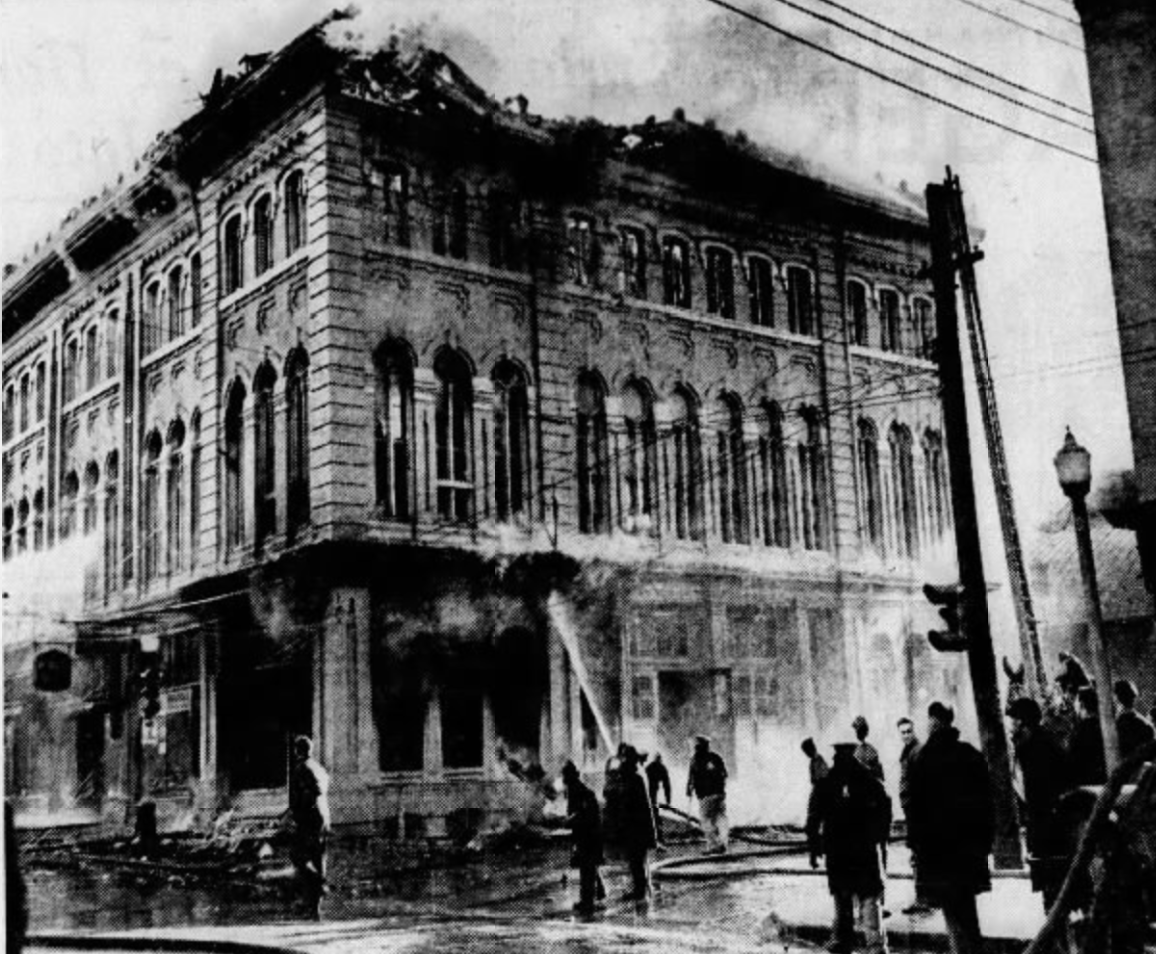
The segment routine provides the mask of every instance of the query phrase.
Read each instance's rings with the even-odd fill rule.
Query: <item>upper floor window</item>
[[[735,315],[734,302],[734,274],[733,255],[728,251],[718,247],[710,247],[707,251],[706,259],[707,275],[707,312],[728,319],[733,319]]]
[[[826,479],[822,437],[818,412],[813,408],[805,408],[800,414],[804,431],[802,441],[799,446],[799,467],[801,486],[801,505],[804,547],[809,550],[825,549],[826,512]]]
[[[106,599],[119,585],[120,575],[119,571],[118,544],[120,534],[118,481],[119,477],[119,454],[114,450],[106,457],[105,476],[104,528],[103,538],[105,589]]]
[[[852,345],[864,346],[868,344],[868,321],[867,290],[865,285],[861,282],[852,280],[847,282],[846,288],[847,318]]]
[[[84,498],[82,512],[82,531],[85,536],[92,534],[97,528],[97,518],[98,510],[97,491],[99,483],[99,466],[94,462],[89,462],[85,470],[84,481]]]
[[[45,544],[45,491],[41,488],[36,490],[32,503],[33,535],[32,546],[34,551],[39,551],[43,549]]]
[[[674,509],[674,534],[679,539],[703,540],[704,535],[701,446],[698,405],[689,393],[679,390],[670,397],[672,460],[668,468],[668,480],[671,484]]]
[[[276,529],[276,509],[274,389],[276,374],[271,364],[267,360],[259,368],[254,380],[254,444],[255,448],[254,467],[254,541],[258,548]]]
[[[497,191],[490,194],[489,203],[490,259],[494,267],[515,270],[521,268],[521,250],[520,227],[523,208],[519,200],[508,194]]]
[[[185,504],[187,493],[184,465],[184,449],[185,429],[183,423],[178,418],[169,429],[168,438],[169,455],[166,477],[166,541],[167,563],[170,573],[180,572],[184,569],[185,549]]]
[[[760,422],[759,461],[759,491],[760,509],[763,518],[762,535],[767,546],[788,547],[790,542],[788,471],[782,412],[776,403],[764,405],[763,418]]]
[[[513,514],[521,513],[527,507],[529,486],[529,401],[525,375],[509,361],[503,361],[494,370],[495,403],[494,414],[495,500],[498,520],[504,520]]]
[[[161,316],[160,312],[161,294],[161,285],[159,281],[153,281],[145,288],[142,312],[142,322],[143,352],[148,354],[156,350],[162,342]]]
[[[254,265],[255,275],[260,275],[270,269],[273,263],[273,226],[272,197],[266,194],[257,199],[253,209]]]
[[[18,554],[26,551],[28,544],[28,528],[30,517],[30,504],[28,498],[24,497],[20,502],[17,509],[16,550]]]
[[[627,386],[622,395],[622,410],[625,444],[621,451],[624,492],[624,508],[623,521],[625,529],[646,532],[656,528],[655,519],[657,512],[657,437],[653,404],[649,391],[638,381]]]
[[[898,550],[902,557],[913,558],[917,552],[916,497],[911,432],[904,425],[894,424],[889,435],[892,477],[892,494],[894,502],[894,517]]]
[[[902,348],[902,343],[899,293],[892,289],[881,289],[879,293],[879,301],[881,336],[881,349],[898,353]]]
[[[577,386],[576,451],[579,531],[586,533],[607,533],[610,529],[609,462],[605,394],[601,381],[590,371],[579,375]]]
[[[116,377],[119,372],[119,361],[122,344],[120,324],[118,311],[114,309],[108,312],[105,319],[105,349],[106,377],[110,379]]]
[[[688,309],[691,305],[690,266],[690,249],[688,243],[680,238],[671,236],[664,239],[663,250],[664,304]]]
[[[749,527],[747,519],[747,466],[743,428],[742,405],[733,395],[726,395],[719,402],[717,410],[717,470],[719,531],[723,541],[729,543],[749,543]]]
[[[292,255],[305,245],[306,237],[305,181],[302,170],[295,170],[286,178],[283,189],[285,229],[285,256]]]
[[[200,540],[201,480],[201,462],[202,458],[201,437],[201,411],[195,410],[191,419],[191,438],[189,452],[190,489],[189,496],[189,534],[190,566],[196,566]]]
[[[748,269],[747,274],[750,308],[750,319],[752,324],[764,327],[772,327],[774,323],[773,300],[773,275],[771,262],[764,257],[752,256],[747,261]]]
[[[12,505],[6,505],[3,509],[3,559],[7,560],[11,558],[13,554],[13,537],[15,525],[15,511]]]
[[[203,304],[202,293],[202,262],[200,254],[194,254],[190,261],[190,323],[192,327],[198,326],[201,320]]]
[[[186,316],[184,274],[182,267],[178,264],[169,272],[168,279],[167,308],[168,315],[167,328],[168,341],[173,341],[184,335]]]
[[[308,356],[303,346],[297,346],[290,355],[286,368],[285,389],[286,411],[286,529],[291,540],[301,527],[308,523],[310,506],[309,470]]]
[[[16,412],[16,389],[14,384],[10,384],[5,390],[5,394],[3,412],[3,440],[8,441],[14,437],[15,430]]]
[[[163,444],[159,432],[153,431],[146,441],[141,506],[142,559],[141,568],[142,583],[147,584],[158,576],[160,565],[160,549],[162,528],[160,524],[160,460]]]
[[[225,545],[230,552],[242,544],[244,537],[244,500],[243,485],[244,435],[244,408],[246,393],[244,386],[238,378],[229,389],[224,424],[224,453],[223,457],[224,481]]]
[[[645,232],[636,228],[623,228],[620,234],[620,249],[622,264],[623,292],[631,297],[646,298],[647,292],[646,269],[646,249]]]
[[[73,400],[77,395],[77,379],[79,371],[80,346],[79,339],[74,337],[67,342],[64,351],[62,380],[63,386],[63,400],[67,402]]]
[[[912,303],[914,340],[916,344],[917,356],[929,360],[935,360],[936,328],[932,304],[927,298],[915,298]]]
[[[37,423],[44,420],[46,412],[47,390],[46,363],[42,361],[37,364],[35,373],[36,377],[35,386],[35,419]]]
[[[593,223],[589,217],[574,215],[567,220],[567,251],[569,262],[569,280],[580,285],[592,285],[595,269],[595,242],[593,232]]]
[[[788,327],[790,331],[803,335],[816,335],[812,280],[811,272],[802,266],[788,266],[786,270],[788,305]]]
[[[242,217],[238,212],[226,220],[223,230],[222,249],[222,294],[228,295],[241,287],[243,280],[242,227]]]
[[[883,505],[880,482],[878,447],[878,434],[874,423],[867,419],[861,419],[858,425],[858,456],[862,487],[862,498],[863,502],[862,525],[868,543],[874,547],[880,547],[883,542]]]
[[[923,445],[927,487],[927,494],[931,533],[935,539],[941,538],[947,531],[949,519],[949,505],[946,462],[942,437],[937,431],[929,430],[925,433]]]
[[[31,378],[26,372],[20,379],[19,412],[19,429],[22,433],[30,426]]]
[[[376,498],[386,519],[407,520],[411,513],[410,449],[413,443],[414,392],[413,387],[413,362],[405,348],[398,343],[389,343],[377,355],[374,431]]]
[[[435,439],[438,513],[444,518],[462,522],[468,521],[472,515],[473,486],[471,473],[473,404],[472,377],[469,366],[460,354],[447,349],[438,354],[433,368],[440,384],[435,414]]]

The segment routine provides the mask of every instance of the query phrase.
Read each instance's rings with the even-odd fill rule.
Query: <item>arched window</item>
[[[403,521],[411,517],[411,490],[410,467],[414,414],[413,363],[406,349],[399,344],[391,343],[378,352],[375,406],[375,461],[376,497],[385,518]]]
[[[305,245],[306,235],[305,180],[302,170],[294,170],[286,179],[284,185],[285,249],[286,256],[292,255]]]
[[[85,335],[85,377],[84,386],[85,390],[90,390],[96,386],[100,379],[100,368],[99,329],[94,322],[87,329]]]
[[[106,595],[116,590],[119,586],[120,575],[118,553],[119,529],[119,497],[118,492],[119,470],[119,454],[114,450],[106,458],[105,473],[104,537],[103,541],[104,559],[105,591]]]
[[[309,522],[310,514],[308,380],[308,354],[300,345],[291,352],[286,365],[285,392],[286,410],[286,531],[289,539],[295,538],[297,531]]]
[[[243,282],[242,229],[242,219],[238,212],[227,219],[223,226],[222,239],[222,295],[228,295],[240,288]]]
[[[443,518],[463,522],[470,520],[472,513],[472,423],[473,393],[470,367],[461,355],[446,348],[438,354],[434,362],[434,370],[439,388],[435,414],[435,434],[437,501],[438,512]]]
[[[19,429],[21,432],[26,431],[30,424],[30,398],[31,382],[30,377],[27,373],[21,376],[20,383],[19,408]]]
[[[168,281],[167,307],[168,315],[168,341],[176,340],[184,334],[186,321],[186,311],[184,273],[181,266],[177,265],[169,272]]]
[[[244,538],[244,505],[243,482],[244,432],[244,408],[246,393],[244,385],[237,378],[229,390],[224,425],[224,488],[225,542],[226,548],[230,553],[242,545]]]
[[[14,508],[10,505],[6,505],[3,509],[3,558],[6,562],[13,556],[13,540],[15,521],[15,513]]]
[[[622,262],[623,292],[632,297],[645,299],[647,295],[647,273],[646,234],[639,228],[622,228],[620,235],[620,253]]]
[[[747,468],[743,430],[742,404],[732,394],[721,397],[715,410],[718,471],[718,500],[719,532],[725,543],[749,543],[749,531],[747,505]]]
[[[949,506],[946,465],[942,437],[937,431],[929,430],[925,433],[923,445],[932,536],[937,540],[947,532],[949,520]]]
[[[810,270],[800,266],[788,266],[786,270],[788,306],[788,327],[790,331],[803,335],[811,336],[816,334],[812,278]]]
[[[18,504],[17,513],[16,544],[16,554],[22,554],[27,550],[28,542],[28,527],[30,516],[30,504],[28,498],[24,496]]]
[[[847,320],[852,345],[865,346],[869,343],[868,332],[868,321],[867,288],[862,282],[855,280],[849,280],[846,284],[846,298]]]
[[[99,483],[99,466],[94,462],[90,462],[85,469],[84,480],[84,496],[82,512],[82,533],[87,536],[97,530],[98,514],[97,490]]]
[[[519,228],[521,212],[519,199],[498,190],[489,195],[490,264],[497,268],[516,270],[521,267],[521,250]]]
[[[3,437],[4,441],[10,441],[14,436],[15,429],[16,401],[16,389],[14,384],[10,384],[5,390],[3,412]]]
[[[190,323],[192,327],[197,327],[201,321],[203,304],[202,291],[202,261],[199,253],[193,255],[190,262]]]
[[[804,547],[809,550],[820,550],[825,548],[826,509],[825,474],[822,436],[818,412],[813,408],[805,408],[800,413],[804,430],[803,441],[799,446],[799,465],[802,488],[802,514]]]
[[[46,412],[47,390],[46,367],[45,362],[41,361],[36,365],[35,400],[35,419],[38,424],[44,420]]]
[[[589,285],[595,282],[596,264],[596,245],[593,220],[587,215],[571,215],[567,221],[567,252],[569,260],[569,271],[568,280],[579,285]]]
[[[707,249],[706,261],[707,279],[707,312],[726,319],[733,319],[735,315],[734,300],[734,266],[733,257],[730,251],[713,245]]]
[[[789,500],[787,469],[787,458],[784,440],[782,412],[777,404],[771,402],[764,405],[759,448],[760,495],[764,542],[769,546],[786,547],[790,545]]]
[[[254,268],[254,273],[259,276],[270,269],[273,263],[273,227],[272,196],[265,194],[258,198],[253,208]]]
[[[878,432],[873,422],[867,419],[861,419],[858,424],[858,458],[861,477],[863,505],[862,524],[868,543],[873,547],[880,548],[883,544],[883,505],[881,493],[878,448]]]
[[[77,338],[72,338],[67,343],[64,350],[63,367],[62,371],[63,397],[64,402],[72,401],[77,395],[76,383],[79,359],[79,342]],[[5,407],[12,408],[14,403],[11,398],[15,396],[11,393]],[[9,435],[11,430],[11,423],[7,416]]]
[[[409,247],[410,243],[409,202],[410,204],[409,174],[405,167],[393,164],[382,166],[379,173],[382,192],[382,206],[384,233],[383,237],[386,242],[403,247]]]
[[[917,549],[916,502],[911,433],[905,426],[894,424],[889,435],[896,535],[900,555],[907,558],[915,557]]]
[[[276,374],[271,364],[265,361],[258,370],[254,380],[254,443],[255,449],[254,472],[254,541],[257,548],[261,547],[267,537],[276,531],[275,437],[274,390]]]
[[[147,355],[156,350],[162,344],[162,317],[160,312],[161,294],[161,282],[152,280],[145,289],[143,297],[142,310],[142,323],[143,353]]]
[[[912,323],[917,356],[927,360],[935,360],[936,328],[932,304],[927,298],[915,298],[912,303],[913,317]]]
[[[201,415],[199,410],[193,412],[191,420],[191,442],[189,452],[190,487],[189,496],[189,533],[190,567],[196,567],[200,543],[201,481],[201,462],[202,458],[201,439]]]
[[[451,257],[464,260],[467,256],[468,250],[469,220],[468,193],[465,186],[462,182],[456,182],[451,186],[449,198],[449,253]]]
[[[38,551],[43,550],[45,543],[45,494],[43,488],[36,490],[32,500],[33,522],[33,550]]]
[[[114,309],[107,313],[105,320],[106,377],[110,379],[116,377],[119,372],[120,352],[122,345],[118,310]]]
[[[702,540],[704,536],[701,447],[698,409],[697,403],[690,394],[678,389],[671,396],[671,440],[673,451],[673,466],[667,469],[673,479],[674,535],[680,539]]]
[[[597,375],[588,371],[580,373],[577,384],[576,445],[578,522],[580,533],[606,533],[610,531],[609,462],[605,391]]]
[[[774,303],[771,261],[760,256],[752,256],[747,259],[747,274],[750,308],[750,319],[752,324],[764,327],[774,327]]]
[[[186,490],[183,452],[186,429],[179,419],[171,425],[168,435],[168,463],[166,482],[167,567],[170,573],[178,573],[184,570],[185,556],[184,518]]]
[[[160,495],[160,460],[163,444],[160,434],[154,430],[146,440],[141,516],[142,560],[141,572],[142,582],[146,586],[158,577],[160,562],[160,549],[162,528],[159,523]]]
[[[626,529],[646,532],[657,528],[655,521],[658,503],[657,482],[657,440],[653,402],[649,390],[639,382],[631,382],[622,393],[622,407],[625,442],[622,461],[625,512],[622,519]]]
[[[522,512],[528,504],[529,474],[529,401],[525,376],[512,362],[502,361],[494,370],[493,379],[495,390],[494,425],[494,443],[496,486],[495,500],[498,520],[503,520]]]
[[[663,257],[664,303],[683,308],[691,308],[690,261],[690,250],[687,242],[679,237],[669,236],[663,240]]]
[[[879,300],[881,335],[881,349],[897,353],[902,350],[902,341],[899,293],[892,289],[881,289],[879,293]]]
[[[60,532],[59,534],[61,541],[67,540],[71,535],[76,524],[76,515],[80,483],[76,471],[70,471],[64,478],[61,491]]]

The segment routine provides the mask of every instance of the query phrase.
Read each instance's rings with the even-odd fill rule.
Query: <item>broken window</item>
[[[918,357],[928,360],[935,360],[936,327],[931,302],[924,298],[916,298],[913,302],[913,328]]]
[[[62,373],[63,401],[67,403],[73,400],[77,395],[76,379],[79,356],[79,340],[73,337],[65,346]],[[8,398],[5,403],[5,432],[7,438],[11,439],[14,420],[15,404],[15,390],[11,386],[8,390]]]
[[[649,675],[635,676],[632,680],[632,717],[637,720],[651,720],[655,718],[656,714],[654,679]]]
[[[230,552],[241,546],[244,538],[244,500],[242,480],[244,449],[244,405],[246,393],[243,383],[237,378],[229,391],[224,427],[224,492],[225,514],[225,548]]]
[[[60,516],[60,537],[61,541],[67,540],[71,535],[75,526],[79,492],[79,477],[75,471],[70,471],[66,476],[62,486]]]
[[[472,479],[472,435],[473,407],[472,376],[469,366],[461,355],[449,350],[443,350],[434,361],[434,371],[439,381],[439,391],[435,414],[435,438],[438,512],[443,518],[460,522],[469,521],[472,515],[473,484]]]
[[[741,402],[733,395],[725,395],[719,403],[717,413],[720,426],[717,432],[718,456],[718,511],[721,537],[725,543],[748,543],[750,538],[747,509],[748,488],[746,455]]]
[[[774,323],[773,304],[773,273],[770,261],[763,257],[751,256],[748,260],[748,270],[747,275],[750,300],[750,319],[752,324],[763,327],[772,327]]]
[[[142,547],[142,581],[146,586],[158,577],[160,554],[160,536],[162,529],[159,521],[160,513],[160,476],[159,471],[162,442],[159,432],[153,431],[146,440],[142,500],[141,523]]]
[[[653,522],[657,512],[657,440],[653,404],[648,389],[638,382],[633,382],[624,389],[622,400],[623,424],[625,432],[625,447],[623,451],[622,468],[625,495],[623,519],[627,529],[645,533],[656,529]]]
[[[287,534],[292,538],[300,527],[308,523],[310,510],[309,465],[308,359],[308,355],[300,344],[291,354],[287,364],[285,389],[286,411],[286,524]]]
[[[729,320],[735,318],[734,299],[734,268],[733,257],[730,251],[714,246],[707,249],[706,261],[707,271],[707,312]]]
[[[670,399],[672,420],[671,441],[673,452],[673,476],[667,478],[673,480],[674,526],[675,536],[680,539],[702,540],[704,535],[703,504],[701,478],[702,466],[697,404],[689,393],[680,390],[675,392]]]
[[[376,497],[385,519],[408,520],[410,513],[410,451],[413,422],[413,364],[408,354],[400,344],[390,344],[378,353],[375,399],[375,419],[374,430]]]
[[[84,487],[85,491],[82,512],[82,533],[87,536],[97,529],[97,489],[99,482],[99,469],[95,462],[90,462],[85,469]]]
[[[804,408],[800,413],[804,429],[804,440],[799,446],[799,466],[802,495],[803,544],[808,551],[825,549],[826,512],[826,479],[821,430],[817,411],[813,408]]]
[[[499,191],[490,193],[489,202],[489,220],[491,264],[497,268],[516,270],[521,267],[521,249],[519,229],[522,210],[519,200],[505,193]]]
[[[176,340],[184,334],[186,315],[184,277],[182,268],[178,265],[169,272],[168,281],[168,298],[167,302],[168,310],[168,341]]]
[[[683,239],[675,237],[667,237],[663,243],[664,304],[688,309],[691,305],[690,274],[690,252],[688,243]]]
[[[107,314],[105,322],[106,375],[110,379],[114,378],[119,372],[120,352],[122,345],[118,312],[114,309]]]
[[[861,281],[848,281],[846,285],[847,318],[849,326],[852,345],[864,346],[868,345],[868,324],[867,291],[866,287]]]
[[[115,450],[107,456],[105,475],[104,535],[104,561],[105,589],[106,598],[119,587],[119,572],[118,543],[120,538],[118,481],[119,477],[119,456]]]
[[[254,265],[255,274],[259,276],[271,268],[273,261],[273,226],[272,199],[270,195],[264,194],[256,201],[253,211]]]
[[[598,377],[593,372],[584,372],[579,376],[577,388],[576,453],[578,492],[578,522],[580,533],[605,533],[610,531],[608,445],[604,389]]]
[[[374,185],[380,190],[384,241],[402,247],[409,247],[410,241],[409,208],[409,179],[407,171],[404,167],[393,165],[379,167],[373,174]]]
[[[891,289],[882,289],[879,293],[879,298],[881,333],[881,349],[897,353],[901,351],[902,345],[900,307],[900,301],[898,293]]]
[[[511,515],[523,512],[528,502],[529,450],[529,407],[527,387],[523,373],[509,361],[502,361],[495,369],[493,377],[495,392],[494,420],[495,498],[498,520],[507,520]]]
[[[475,768],[483,765],[483,684],[479,674],[470,666],[454,668],[444,675],[440,693],[443,766],[448,769]]]
[[[569,264],[568,280],[579,285],[593,285],[595,273],[595,243],[592,220],[586,216],[573,215],[567,221],[567,252]]]
[[[15,436],[16,392],[15,385],[9,385],[5,390],[5,395],[3,413],[3,441],[9,441]],[[67,394],[64,400],[68,400]]]
[[[9,505],[4,507],[3,514],[3,556],[4,560],[10,559],[13,553],[13,539],[15,519],[15,512],[13,506]]]
[[[874,423],[867,419],[861,419],[858,428],[858,454],[862,485],[863,503],[862,523],[869,545],[878,548],[883,544],[883,516],[879,469],[878,444],[878,434]]]
[[[257,547],[261,547],[266,538],[276,531],[276,490],[275,469],[276,463],[274,401],[273,391],[276,375],[270,362],[265,362],[258,371],[254,381],[254,443],[255,447],[254,488],[254,542]]]
[[[788,319],[789,331],[808,336],[816,334],[813,297],[812,278],[810,271],[800,266],[787,266]]]
[[[33,521],[33,551],[41,551],[45,544],[45,499],[44,490],[41,488],[36,491],[33,497],[32,507]]]
[[[781,410],[775,402],[764,404],[759,443],[759,488],[763,538],[766,546],[789,547],[788,493],[786,453],[783,432],[783,419]]]
[[[159,281],[153,281],[146,287],[144,295],[142,322],[143,353],[147,355],[156,350],[162,344],[162,331],[160,310],[161,294],[161,285]]]
[[[624,228],[621,232],[620,244],[622,263],[623,291],[628,296],[645,299],[647,294],[646,269],[646,246],[645,233],[639,228]]]
[[[283,187],[284,203],[285,233],[285,253],[288,258],[304,246],[306,239],[306,217],[304,172],[295,169],[286,179]]]
[[[242,231],[242,221],[239,213],[227,219],[223,228],[222,251],[222,295],[228,295],[240,288],[243,280]]]
[[[16,551],[18,555],[26,551],[28,543],[28,528],[30,513],[30,506],[27,496],[20,501],[17,510]]]

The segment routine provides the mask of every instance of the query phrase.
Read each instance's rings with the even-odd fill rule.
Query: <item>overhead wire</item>
[[[1012,0],[1025,7],[1030,8],[1061,21],[1079,28],[1083,26],[1077,18],[1067,16],[1049,7],[1036,3],[1031,0]]]
[[[1083,53],[1085,49],[1082,45],[1066,40],[1051,33],[1012,17],[998,10],[972,0],[955,0],[957,2],[1045,39]]]

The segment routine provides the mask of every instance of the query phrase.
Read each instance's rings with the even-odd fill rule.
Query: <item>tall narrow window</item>
[[[942,438],[938,431],[928,430],[924,437],[924,454],[928,497],[932,536],[938,540],[946,533],[948,526],[948,495],[946,465]]]
[[[864,346],[868,344],[868,313],[866,287],[861,281],[848,281],[846,285],[846,296],[847,318],[852,345]]]
[[[620,251],[622,263],[623,291],[628,296],[645,299],[647,294],[646,270],[647,266],[645,232],[636,228],[624,228],[621,233],[620,242]]]
[[[881,349],[898,353],[901,349],[900,308],[900,302],[898,293],[891,289],[882,289],[879,293],[880,321],[881,331]]]
[[[5,390],[4,395],[3,418],[3,441],[9,441],[15,436],[16,410],[16,390],[15,385],[9,385]]]
[[[226,220],[223,228],[222,251],[222,294],[228,295],[240,288],[243,282],[242,227],[242,220],[238,213]]]
[[[189,296],[190,302],[190,327],[197,327],[201,321],[203,305],[202,284],[202,261],[199,253],[193,255],[190,262],[190,292]]]
[[[199,409],[193,413],[191,421],[191,440],[189,454],[190,488],[189,493],[189,535],[190,567],[196,567],[200,544],[201,478],[201,462],[202,458],[201,439],[201,417]]]
[[[19,411],[19,429],[22,433],[29,427],[30,423],[31,380],[29,374],[24,374],[20,380]]]
[[[10,505],[6,505],[3,509],[3,559],[6,561],[12,558],[13,552],[13,538],[15,526],[15,513],[14,508]]]
[[[733,256],[728,250],[711,246],[707,251],[706,261],[707,271],[707,312],[726,319],[733,319],[735,315],[734,304],[734,273]]]
[[[306,218],[304,173],[296,169],[286,178],[283,191],[285,230],[285,256],[292,255],[305,245],[306,237]]]
[[[229,391],[224,424],[224,486],[225,538],[226,548],[231,552],[242,545],[244,537],[244,498],[242,481],[244,448],[244,408],[246,393],[244,386],[239,379],[234,381]]]
[[[254,444],[255,450],[254,473],[254,542],[257,547],[261,547],[266,538],[276,531],[276,511],[274,386],[276,375],[271,364],[265,362],[258,370],[254,380]]]
[[[77,510],[80,486],[80,482],[76,471],[70,471],[65,477],[62,484],[61,494],[59,536],[61,541],[65,541],[71,537],[77,522]]]
[[[387,167],[382,171],[383,209],[386,241],[401,247],[408,247],[410,243],[409,208],[409,183],[407,171],[401,167]]]
[[[65,346],[62,372],[63,394],[63,401],[68,402],[77,397],[77,388],[76,384],[78,371],[80,345],[78,338],[72,338]],[[14,408],[14,402],[10,400],[6,403],[6,408]],[[11,428],[11,423],[9,423],[9,431]],[[14,392],[10,397],[14,397]]]
[[[84,478],[84,496],[82,512],[82,532],[86,536],[91,534],[97,530],[98,507],[97,493],[99,481],[99,466],[94,462],[90,462],[86,468]]]
[[[810,270],[799,266],[787,266],[788,324],[789,330],[798,334],[811,336],[816,334],[812,283]]]
[[[47,386],[45,362],[41,361],[36,365],[35,374],[35,420],[38,424],[44,420],[46,412]]]
[[[515,270],[521,267],[520,237],[518,233],[519,205],[518,200],[505,193],[499,191],[489,194],[489,224],[491,263],[494,267]]]
[[[259,276],[271,268],[273,261],[273,226],[272,199],[270,195],[264,194],[256,202],[253,209],[254,273]]]
[[[17,509],[16,552],[20,554],[26,552],[28,545],[28,530],[30,519],[30,502],[26,496],[19,503]]]
[[[85,362],[84,389],[89,391],[96,386],[100,379],[100,366],[99,329],[95,323],[88,327],[85,333],[85,342],[84,346]]]
[[[469,366],[461,355],[449,350],[442,350],[435,359],[434,370],[440,384],[435,414],[435,440],[438,513],[444,518],[461,522],[467,522],[472,516],[472,408],[473,404],[472,377]]]
[[[605,392],[599,379],[591,372],[583,372],[579,377],[577,388],[576,449],[579,531],[585,533],[607,533],[610,529],[609,463]]]
[[[449,237],[449,253],[451,257],[463,260],[467,258],[469,234],[469,212],[468,195],[465,185],[460,182],[455,182],[450,190],[449,203],[450,228]]]
[[[690,272],[690,249],[686,241],[676,237],[667,237],[663,243],[664,304],[688,309],[691,305]]]
[[[673,454],[671,472],[675,536],[680,539],[702,540],[704,535],[701,443],[697,402],[684,391],[676,391],[671,397],[671,439]]]
[[[167,300],[168,322],[167,332],[169,342],[181,337],[185,332],[186,312],[184,274],[182,267],[178,265],[169,272]]]
[[[625,512],[622,517],[627,530],[646,532],[656,528],[657,504],[657,439],[653,403],[649,391],[641,383],[635,382],[627,386],[622,397],[622,407],[625,444],[622,455]]]
[[[185,429],[181,421],[177,419],[169,429],[168,440],[169,451],[166,478],[166,539],[167,564],[169,574],[182,572],[185,567],[185,503],[187,492],[184,464],[184,451]]]
[[[32,518],[33,522],[32,535],[32,546],[34,551],[41,551],[45,544],[45,491],[41,488],[34,493],[32,504]]]
[[[783,415],[778,405],[773,402],[765,405],[759,447],[760,462],[761,495],[764,541],[768,546],[787,547],[790,543],[789,508],[789,495],[786,453],[783,430]]]
[[[408,520],[411,513],[410,449],[412,445],[414,404],[413,393],[413,363],[403,347],[395,344],[387,346],[378,354],[375,408],[375,467],[377,500],[386,519]]]
[[[748,259],[748,270],[747,275],[750,306],[750,319],[752,324],[764,327],[774,326],[772,265],[769,260],[758,256],[753,256]]]
[[[110,379],[114,378],[119,374],[120,354],[122,346],[121,330],[118,311],[114,309],[107,314],[105,321],[105,351],[106,377]]]
[[[858,455],[861,478],[863,506],[862,520],[863,528],[868,544],[877,549],[883,545],[883,515],[879,468],[878,445],[878,434],[874,423],[867,419],[861,419],[858,425]]]
[[[935,322],[931,302],[924,298],[915,298],[913,302],[913,333],[917,356],[927,360],[934,360],[936,356],[935,350],[936,334]]]
[[[162,449],[162,440],[159,433],[153,431],[146,441],[141,508],[142,564],[141,570],[142,581],[146,586],[158,576],[159,571],[161,535],[163,529],[159,522],[160,466],[160,460]]]
[[[804,431],[803,440],[799,446],[799,465],[802,495],[803,544],[807,550],[820,550],[825,548],[825,526],[826,522],[825,505],[825,473],[822,438],[817,411],[813,408],[805,408],[801,413]]]
[[[119,455],[113,450],[106,459],[105,468],[105,492],[104,515],[103,554],[105,584],[104,588],[106,596],[119,588],[119,518]]]
[[[895,525],[899,555],[908,558],[915,557],[917,550],[916,508],[914,472],[911,433],[906,427],[896,424],[892,428],[889,436],[891,459]]]
[[[726,395],[719,402],[717,410],[718,428],[716,433],[718,458],[718,506],[720,535],[725,543],[749,543],[749,529],[747,517],[747,467],[743,429],[743,419],[741,403],[732,395]]]
[[[289,539],[294,539],[299,529],[309,522],[310,511],[309,455],[308,353],[299,345],[290,355],[286,368],[285,390],[286,408],[286,529]]]
[[[159,281],[153,281],[146,288],[143,296],[142,323],[143,353],[147,355],[153,352],[162,344],[162,332],[160,308],[161,296],[161,285]]]
[[[579,285],[589,285],[593,283],[595,270],[595,241],[593,231],[593,223],[589,217],[574,215],[567,220],[567,249],[569,261],[569,281]]]
[[[498,520],[504,520],[525,510],[528,502],[529,454],[529,406],[527,385],[523,373],[509,361],[503,361],[495,369],[493,377],[495,390],[494,429],[495,473],[496,477],[495,498]]]

